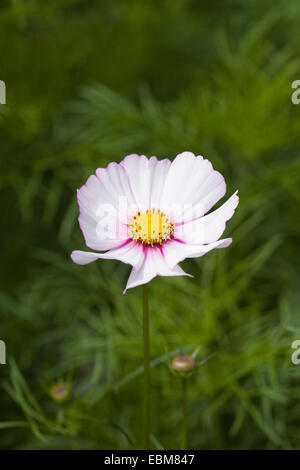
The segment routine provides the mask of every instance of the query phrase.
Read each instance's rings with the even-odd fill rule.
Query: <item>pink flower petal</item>
[[[185,276],[194,277],[184,272],[179,266],[169,267],[159,247],[147,247],[146,252],[145,259],[142,265],[139,269],[133,268],[129,277],[126,288],[123,293],[126,293],[127,289],[133,288],[138,286],[149,282],[158,275],[161,276]]]
[[[88,264],[98,259],[114,259],[132,265],[135,269],[139,269],[142,265],[144,261],[144,251],[142,245],[132,241],[128,241],[128,242],[119,247],[120,248],[113,249],[105,253],[97,253],[81,251],[73,251],[71,255],[72,260],[77,264],[83,265]]]
[[[127,176],[126,172],[123,167],[116,164],[111,164],[105,169],[100,169],[96,170],[97,176],[93,175],[89,177],[85,185],[80,188],[77,193],[80,210],[79,223],[88,247],[100,251],[110,249],[119,246],[122,242],[128,238],[128,229],[127,225],[128,217],[128,208],[132,208],[135,203]]]

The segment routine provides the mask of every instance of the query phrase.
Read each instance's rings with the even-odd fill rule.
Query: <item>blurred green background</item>
[[[194,278],[157,278],[150,283],[152,382],[152,448],[179,448],[181,428],[180,383],[169,371],[169,362],[179,351],[197,354],[198,369],[189,383],[189,447],[197,449],[300,449],[300,366],[291,364],[291,343],[300,337],[299,252],[300,158],[300,108],[291,103],[291,81],[300,78],[299,44],[300,10],[299,0],[258,1],[230,0],[115,0],[110,2],[95,0],[0,0],[0,79],[7,83],[7,105],[0,105],[1,211],[0,337],[7,345],[7,365],[0,365],[0,447],[35,449],[127,449],[139,447],[142,422],[142,372],[141,287],[122,295],[130,267],[119,262],[103,260],[82,268],[70,262],[71,250],[86,248],[77,222],[78,210],[75,191],[95,169],[134,152],[171,158],[186,149],[206,156],[228,181],[228,197],[238,187],[241,202],[225,233],[234,239],[232,246],[181,264]],[[56,402],[51,393],[54,385],[65,382],[70,394],[64,402]]]

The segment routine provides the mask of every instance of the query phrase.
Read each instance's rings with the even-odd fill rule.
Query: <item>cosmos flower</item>
[[[134,154],[127,156],[119,163],[111,163],[105,168],[99,168],[77,192],[80,211],[79,222],[87,246],[98,252],[72,251],[71,258],[76,264],[84,265],[99,259],[115,259],[131,265],[132,269],[125,290],[147,283],[157,276],[176,276],[187,275],[178,264],[186,258],[200,257],[215,248],[224,248],[231,244],[232,238],[220,239],[227,222],[232,216],[238,203],[237,191],[220,207],[213,212],[207,213],[226,193],[226,185],[223,176],[213,169],[212,164],[201,156],[196,156],[190,152],[182,152],[172,162],[167,159],[159,160],[155,157],[148,158]]]

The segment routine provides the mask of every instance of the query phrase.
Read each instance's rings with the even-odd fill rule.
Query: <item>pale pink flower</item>
[[[148,158],[134,154],[126,157],[119,163],[110,163],[106,169],[99,168],[77,192],[80,210],[79,223],[88,247],[99,252],[72,251],[71,258],[75,263],[84,265],[99,259],[115,259],[131,265],[132,269],[125,290],[147,283],[157,276],[176,276],[187,275],[178,264],[186,258],[200,257],[215,248],[224,248],[231,244],[232,238],[220,239],[228,220],[232,217],[239,200],[236,192],[217,210],[205,215],[226,193],[226,185],[223,176],[212,168],[212,164],[201,156],[196,156],[190,152],[182,152],[172,162],[167,159],[159,160],[155,157]]]

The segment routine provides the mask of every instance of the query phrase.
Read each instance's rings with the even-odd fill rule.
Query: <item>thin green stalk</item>
[[[181,447],[182,451],[187,449],[187,444],[188,424],[188,411],[187,390],[187,383],[188,379],[184,377],[183,376],[181,380],[182,384],[182,410],[183,414],[182,423],[182,443]]]
[[[149,307],[148,290],[148,286],[146,283],[143,287],[143,340],[144,362],[144,423],[143,432],[144,444],[143,448],[146,450],[149,449],[149,442],[150,420],[150,362],[149,339]]]

